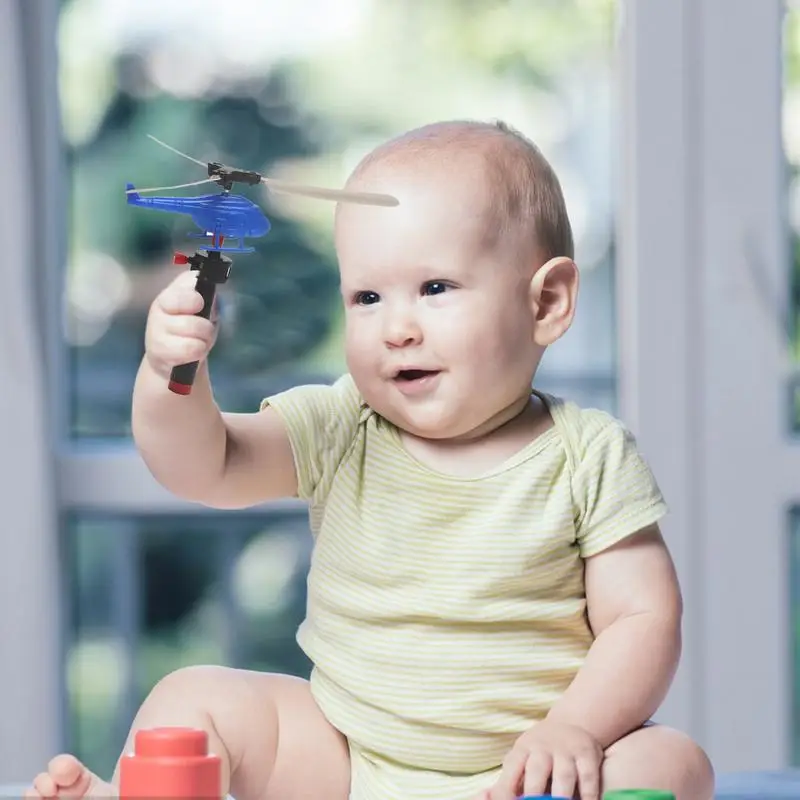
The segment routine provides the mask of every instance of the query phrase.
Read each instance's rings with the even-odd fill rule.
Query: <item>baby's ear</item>
[[[531,280],[529,293],[532,311],[535,319],[534,339],[540,346],[545,347],[555,342],[567,331],[571,324],[574,316],[579,285],[579,274],[577,266],[571,258],[558,257],[552,259],[540,267],[534,274]]]

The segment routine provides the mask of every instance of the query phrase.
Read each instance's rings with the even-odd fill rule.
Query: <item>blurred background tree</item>
[[[607,81],[609,44],[613,32],[614,4],[608,0],[485,4],[462,0],[420,5],[401,0],[340,6],[339,30],[324,36],[325,21],[297,13],[294,45],[283,47],[274,34],[262,43],[241,28],[226,41],[231,19],[253,20],[253,29],[269,32],[269,5],[240,1],[225,6],[228,17],[205,3],[183,6],[174,2],[112,5],[101,0],[62,0],[62,87],[66,156],[71,166],[71,217],[66,326],[72,364],[72,429],[75,436],[129,436],[129,393],[141,353],[144,316],[155,293],[175,272],[168,266],[172,250],[189,245],[183,238],[192,227],[188,220],[126,207],[123,187],[128,180],[142,187],[175,184],[201,178],[200,168],[153,144],[146,132],[201,160],[219,160],[272,175],[287,172],[306,179],[340,186],[355,159],[375,141],[413,125],[448,116],[501,116],[559,150],[591,160],[586,135],[571,117],[585,100],[588,71],[604,69],[589,81],[596,89]],[[209,359],[222,404],[230,410],[253,409],[266,391],[298,380],[297,369],[309,368],[309,378],[331,374],[342,368],[337,283],[330,231],[330,209],[270,197],[264,190],[242,190],[266,206],[274,229],[256,244],[256,255],[236,257],[231,280],[221,293],[228,314],[223,336]],[[607,186],[593,187],[598,226],[607,255],[610,244]],[[275,56],[253,55],[253,47],[279,49]],[[304,43],[302,23],[310,27]]]
[[[245,82],[227,86],[223,96],[180,102],[145,85],[140,55],[120,55],[114,65],[120,79],[93,137],[67,150],[73,169],[73,280],[83,285],[101,278],[94,290],[100,294],[105,287],[100,269],[123,280],[121,270],[111,265],[126,265],[128,282],[149,288],[150,295],[176,271],[166,269],[172,249],[191,245],[181,240],[193,227],[190,220],[127,207],[122,189],[130,179],[138,186],[179,184],[204,177],[201,168],[155,145],[145,134],[154,130],[182,151],[268,173],[277,162],[312,156],[318,147],[307,138],[302,119],[291,120],[292,108],[284,73],[277,69],[258,84]],[[223,400],[230,411],[256,408],[264,393],[263,375],[292,363],[317,347],[329,333],[338,293],[332,256],[300,224],[277,211],[270,211],[272,228],[267,238],[254,241],[255,255],[234,257],[233,280],[220,292],[228,320],[236,319],[235,333],[227,326],[209,362],[222,376]],[[134,291],[127,294],[128,302],[108,320],[109,305],[100,309],[100,320],[72,319],[78,341],[72,349],[74,385],[80,393],[73,403],[74,431],[77,435],[116,435],[129,433],[129,392],[134,366],[142,356],[142,335],[146,298]],[[249,190],[255,201],[266,202],[261,192]],[[233,375],[240,378],[235,391],[223,391],[233,384]],[[83,261],[83,253],[104,254]],[[103,384],[114,388],[113,392],[97,391]]]
[[[786,14],[784,29],[784,88],[783,97],[784,147],[788,160],[787,188],[789,195],[788,220],[792,263],[786,310],[788,317],[787,333],[789,337],[789,357],[795,368],[789,389],[790,395],[790,408],[793,412],[793,426],[795,433],[800,434],[800,15],[793,5]],[[783,308],[776,308],[777,320],[783,320]],[[779,302],[783,300],[783,293],[778,290]]]

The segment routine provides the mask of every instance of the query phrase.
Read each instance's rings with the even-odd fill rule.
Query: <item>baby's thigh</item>
[[[247,680],[251,682],[255,694],[274,704],[277,727],[277,747],[273,750],[275,758],[262,800],[307,800],[324,796],[328,800],[348,800],[350,789],[350,763],[348,743],[344,736],[329,723],[312,696],[308,682],[298,678],[282,675],[246,672]],[[263,760],[266,754],[246,749],[245,756],[254,761]]]
[[[350,773],[348,745],[343,736],[329,724],[313,698],[307,681],[290,676],[213,666],[198,666],[181,669],[169,675],[157,685],[137,715],[131,737],[137,728],[167,725],[188,725],[208,730],[210,750],[226,755],[223,766],[225,783],[236,800],[297,800],[320,796],[335,800],[348,800]]]

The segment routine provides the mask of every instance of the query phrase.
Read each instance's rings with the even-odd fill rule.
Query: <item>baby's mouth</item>
[[[408,369],[398,370],[393,379],[398,382],[408,383],[420,380],[438,374],[439,370]]]

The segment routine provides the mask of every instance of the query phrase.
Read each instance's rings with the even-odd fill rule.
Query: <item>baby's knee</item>
[[[702,798],[706,800],[713,798],[715,779],[713,767],[708,756],[701,746],[685,733],[674,729],[661,727],[659,731],[661,735],[661,757],[666,761],[665,768],[671,762],[679,773],[676,784],[684,789],[682,796],[689,798]]]
[[[684,775],[684,782],[686,786],[694,787],[696,794],[692,796],[712,798],[713,794],[715,779],[712,763],[703,748],[687,735],[673,729],[663,729],[664,737],[668,742],[664,752],[664,758],[671,758],[676,765],[680,765]]]
[[[176,702],[197,704],[201,703],[205,705],[213,703],[215,697],[222,695],[231,700],[241,682],[237,669],[212,665],[196,665],[178,668],[162,677],[152,688],[148,697],[148,701]]]
[[[638,783],[643,786],[654,785],[670,788],[678,797],[690,800],[712,800],[714,792],[714,771],[706,752],[691,737],[680,731],[661,725],[650,725],[635,731],[617,742],[606,751],[606,760],[604,764],[604,781],[611,788],[618,788]]]
[[[709,799],[713,796],[715,784],[715,775],[712,763],[706,752],[696,743],[690,740],[690,744],[689,761],[696,785],[700,787],[703,793],[708,795]]]

